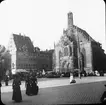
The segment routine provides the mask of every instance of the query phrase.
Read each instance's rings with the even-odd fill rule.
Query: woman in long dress
[[[15,75],[15,77],[13,81],[12,88],[13,86],[13,93],[12,100],[14,100],[16,102],[21,102],[22,101],[22,97],[20,88],[21,82],[18,76],[19,75]]]
[[[37,85],[37,79],[36,75],[33,75],[31,79],[32,81],[32,93],[33,95],[37,95],[38,93],[38,89],[39,89]]]
[[[32,94],[31,91],[31,80],[29,76],[30,75],[27,75],[26,82],[25,87],[26,85],[26,93],[27,95],[31,95]]]

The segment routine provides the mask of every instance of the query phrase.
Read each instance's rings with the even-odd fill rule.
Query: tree
[[[3,79],[8,69],[9,71],[7,72],[10,72],[11,64],[11,56],[8,50],[7,51],[5,47],[0,45],[0,75],[1,79]]]

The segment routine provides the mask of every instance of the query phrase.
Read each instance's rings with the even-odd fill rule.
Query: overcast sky
[[[0,44],[7,46],[10,36],[13,33],[17,33],[17,34],[21,33],[27,35],[25,36],[29,36],[34,43],[34,46],[36,46],[40,47],[41,50],[49,49],[54,47],[54,42],[57,43],[61,36],[63,32],[64,31],[62,30],[67,28],[67,13],[69,12],[73,12],[74,24],[75,25],[83,29],[94,39],[102,44],[103,48],[105,51],[106,53],[106,45],[105,26],[105,4],[103,0],[6,0],[0,4]]]

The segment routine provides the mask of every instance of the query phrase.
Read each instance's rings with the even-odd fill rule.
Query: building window
[[[66,46],[64,49],[64,56],[68,56],[68,48]]]
[[[30,63],[29,66],[30,68]]]
[[[72,56],[72,47],[70,47],[70,56]]]
[[[12,68],[14,69],[15,68],[15,64],[13,62],[12,64]]]
[[[18,67],[20,67],[20,64],[18,64]]]

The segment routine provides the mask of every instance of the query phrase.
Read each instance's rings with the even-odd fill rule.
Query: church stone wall
[[[74,67],[74,69],[78,69],[79,65],[81,68],[81,64],[78,62],[80,59],[81,63],[83,61],[84,68],[86,72],[92,72],[93,68],[92,63],[93,58],[92,60],[92,50],[91,43],[92,39],[91,41],[89,34],[88,36],[87,32],[74,25],[73,24],[73,15],[72,13],[68,13],[68,27],[67,29],[63,31],[63,35],[61,39],[59,40],[64,42],[63,43],[65,44],[61,45],[61,43],[57,45],[55,49],[56,53],[56,68],[58,69],[60,66],[59,51],[60,50],[62,50],[64,53],[63,48],[67,45],[68,45],[73,48],[73,55],[68,55],[68,56],[67,60],[65,56],[63,57],[62,58],[62,62],[66,61],[65,65],[66,63],[66,65],[70,63],[69,67],[72,68]],[[81,57],[82,55],[84,60],[81,61],[81,60],[80,56],[78,60],[78,53],[80,53]],[[71,46],[71,44],[72,42],[74,47]],[[61,47],[62,45],[64,47]],[[80,52],[79,50],[80,48]]]
[[[56,60],[55,64],[56,62],[55,67],[56,72],[59,71],[60,67],[60,60],[59,55],[59,51],[63,51],[62,50],[61,46],[57,45],[55,48],[55,53],[56,59],[54,60]]]
[[[92,72],[93,68],[92,63],[92,51],[91,42],[87,43],[89,42],[83,44],[81,49],[83,49],[84,47],[85,51],[85,61],[84,61],[86,64],[84,68],[86,72]]]
[[[85,33],[84,33],[80,30],[79,29],[77,30],[78,29],[74,30],[78,32],[74,32],[77,34],[74,34],[76,38],[77,43],[78,43],[80,48],[80,52],[83,53],[82,50],[84,49],[85,50],[84,59],[85,60],[84,63],[85,63],[84,68],[86,72],[92,72],[93,71],[92,60],[92,53],[91,40],[90,42],[88,37],[84,37],[86,36]]]

